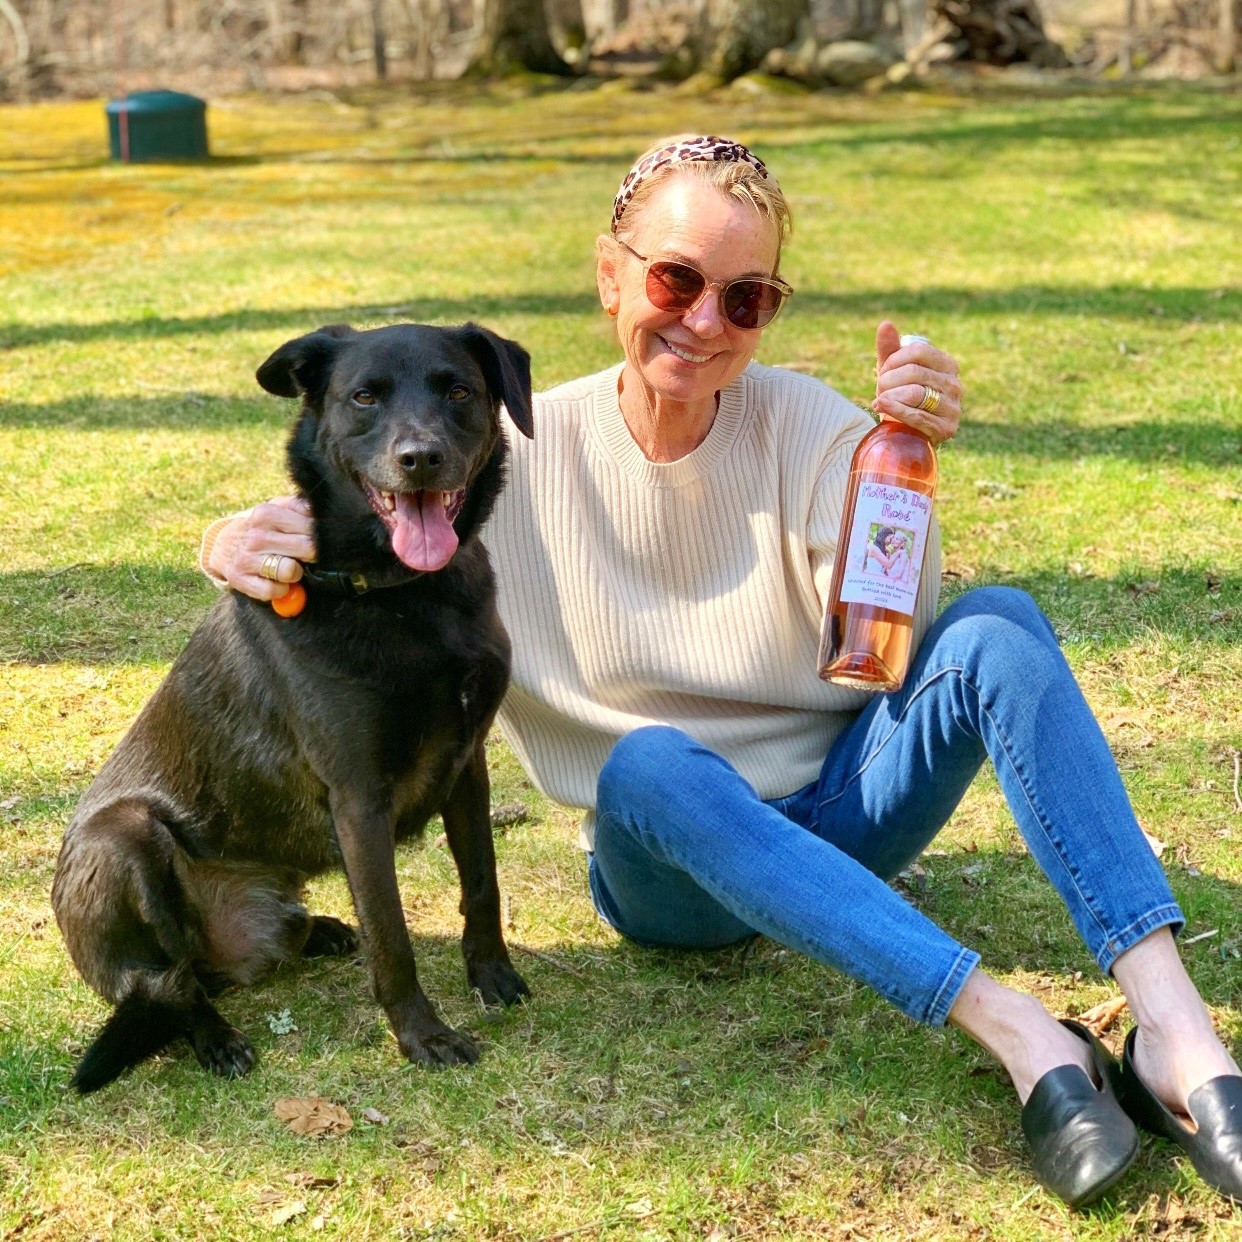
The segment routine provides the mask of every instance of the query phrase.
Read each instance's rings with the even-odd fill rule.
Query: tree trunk
[[[1128,76],[1133,70],[1134,49],[1137,41],[1137,0],[1126,0],[1125,15],[1125,36],[1119,60],[1120,69],[1123,74]]]
[[[998,65],[1026,62],[1045,68],[1062,68],[1068,63],[1064,50],[1048,38],[1045,32],[1037,0],[932,0],[933,13],[944,18],[957,29],[953,38],[963,40],[967,47],[965,55],[968,59]],[[1136,0],[1127,0],[1132,7]]]
[[[1219,16],[1219,36],[1216,59],[1216,69],[1221,73],[1232,73],[1236,66],[1237,24],[1237,9],[1236,0],[1219,0],[1220,7]]]
[[[290,0],[289,9],[288,32],[284,47],[284,54],[291,64],[304,64],[308,41],[307,37],[309,16],[308,7],[309,0]]]
[[[706,0],[701,17],[699,39],[699,61],[706,71],[724,80],[731,80],[759,66],[768,52],[792,42],[800,19],[809,18],[809,0]]]
[[[387,65],[386,34],[383,16],[383,0],[371,0],[370,6],[372,22],[373,50],[376,78],[380,81],[385,81],[387,77]]]
[[[543,0],[483,0],[483,28],[468,72],[477,76],[493,76],[519,69],[566,76],[572,71],[553,46]]]
[[[920,42],[927,33],[929,22],[927,0],[900,0],[899,8],[902,50],[907,53]]]
[[[612,38],[620,24],[626,20],[629,15],[629,0],[582,0],[583,25],[588,43],[599,39]]]

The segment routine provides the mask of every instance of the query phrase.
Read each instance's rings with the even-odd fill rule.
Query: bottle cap
[[[906,334],[899,337],[899,344],[903,347],[916,343],[931,344],[930,340],[926,336],[919,334]]]

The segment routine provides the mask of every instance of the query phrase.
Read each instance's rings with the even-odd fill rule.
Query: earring
[[[611,301],[604,307],[606,314],[610,317],[616,317],[619,312],[619,303],[616,301]]]

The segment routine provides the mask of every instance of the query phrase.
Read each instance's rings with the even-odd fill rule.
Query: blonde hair
[[[637,180],[624,207],[624,215],[613,230],[619,236],[630,232],[658,188],[673,176],[692,177],[714,187],[728,198],[751,205],[760,217],[776,225],[778,240],[778,261],[781,246],[793,233],[792,211],[774,176],[743,159],[683,159],[664,164]],[[635,162],[635,168],[667,148],[697,140],[698,135],[682,134],[665,137],[652,144]]]

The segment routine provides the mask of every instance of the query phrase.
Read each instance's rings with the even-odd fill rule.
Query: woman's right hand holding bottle
[[[309,505],[301,497],[286,496],[275,498],[229,520],[218,532],[206,552],[204,567],[209,573],[232,589],[256,599],[267,600],[283,597],[289,591],[289,585],[302,577],[302,563],[316,560],[313,521]],[[263,573],[266,560],[269,573]]]

